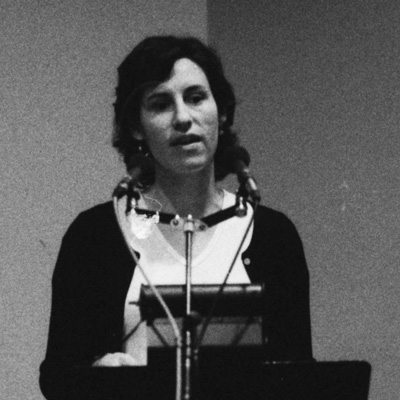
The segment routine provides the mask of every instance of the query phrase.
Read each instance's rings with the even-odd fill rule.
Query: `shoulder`
[[[278,211],[266,206],[260,205],[257,209],[255,213],[254,224],[255,234],[273,235],[276,239],[282,236],[289,236],[293,235],[298,236],[296,227],[293,222],[289,219],[287,215],[280,211]]]
[[[126,250],[124,241],[114,211],[112,201],[97,205],[80,213],[68,228],[63,238],[56,265],[55,274],[60,277],[64,277],[69,271],[83,273],[83,271],[91,276],[98,274],[100,270],[107,274],[110,269],[110,266],[114,265],[117,256],[120,263],[130,263],[130,255]]]
[[[293,222],[282,212],[263,206],[259,206],[256,211],[254,221],[254,227],[252,239],[248,249],[251,253],[265,256],[269,259],[279,260],[287,262],[289,258],[301,260],[303,263],[304,255],[304,251],[302,241],[298,232]]]
[[[85,221],[90,220],[97,221],[101,219],[107,218],[107,219],[111,218],[114,214],[113,205],[111,201],[107,201],[109,202],[102,203],[83,211],[79,213],[75,221],[77,220],[80,221]]]
[[[94,206],[81,212],[77,216],[69,226],[64,234],[62,242],[64,245],[68,244],[75,247],[83,246],[89,243],[109,241],[111,238],[115,237],[119,229],[112,202],[111,201]]]
[[[287,219],[287,216],[282,212],[263,205],[259,205],[257,208],[255,218],[259,219],[278,220]]]
[[[77,216],[69,227],[68,231],[73,230],[91,230],[95,231],[99,228],[109,226],[115,224],[116,221],[112,201],[107,201],[109,202],[102,203],[81,212]]]
[[[249,266],[247,271],[251,274],[253,281],[261,280],[265,281],[267,274],[271,280],[270,274],[276,274],[280,276],[293,276],[301,274],[307,274],[307,270],[305,256],[302,241],[294,224],[284,213],[264,206],[259,206],[255,213],[253,233],[250,244],[245,253],[244,256],[251,260],[251,269]]]

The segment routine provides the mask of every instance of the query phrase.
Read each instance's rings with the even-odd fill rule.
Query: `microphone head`
[[[248,152],[244,147],[238,146],[230,146],[224,151],[222,159],[224,166],[225,164],[231,173],[237,173],[240,166],[244,164],[247,168],[250,163],[250,156]]]

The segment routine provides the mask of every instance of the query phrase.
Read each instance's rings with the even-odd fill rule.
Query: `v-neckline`
[[[209,239],[205,245],[199,253],[193,257],[192,261],[193,267],[200,264],[207,259],[209,255],[215,248],[218,244],[224,230],[224,224],[218,224],[213,227],[208,229],[214,229],[214,231]],[[160,226],[156,226],[153,234],[157,235],[153,239],[158,245],[162,245],[169,253],[173,258],[183,265],[186,265],[186,257],[179,252],[166,238],[159,227]],[[228,193],[223,189],[224,197],[223,195],[222,211],[230,206]],[[202,234],[201,230],[198,234]],[[182,236],[184,233],[182,230]],[[147,205],[145,201],[143,202]]]

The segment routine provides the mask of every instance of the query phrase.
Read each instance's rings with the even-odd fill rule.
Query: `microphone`
[[[127,166],[127,176],[122,179],[118,184],[114,190],[113,195],[119,199],[133,189],[134,187],[139,181],[143,175],[150,173],[154,170],[154,166],[153,161],[142,153],[135,153],[131,158]]]
[[[259,190],[255,181],[250,174],[250,171],[248,167],[250,163],[250,156],[248,152],[244,147],[238,146],[231,146],[226,149],[223,156],[223,160],[224,164],[228,167],[229,171],[237,175],[239,183],[249,196],[256,202],[260,202],[261,198]]]

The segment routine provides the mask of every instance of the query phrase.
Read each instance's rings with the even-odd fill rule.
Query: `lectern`
[[[314,362],[285,362],[263,363],[263,340],[261,319],[263,290],[261,285],[229,285],[219,294],[219,285],[192,285],[193,309],[203,317],[212,314],[213,318],[209,318],[207,332],[203,334],[201,343],[195,343],[199,350],[196,383],[190,398],[195,400],[367,400],[371,367],[366,361]],[[144,367],[124,367],[120,368],[92,367],[76,367],[72,372],[74,383],[70,398],[74,400],[174,400],[176,389],[176,367],[173,334],[162,309],[150,288],[142,287],[140,302],[143,317],[148,321],[149,346],[148,353],[148,365]],[[161,286],[157,288],[176,318],[184,317],[184,288],[180,286]],[[201,331],[201,323],[197,329]]]

